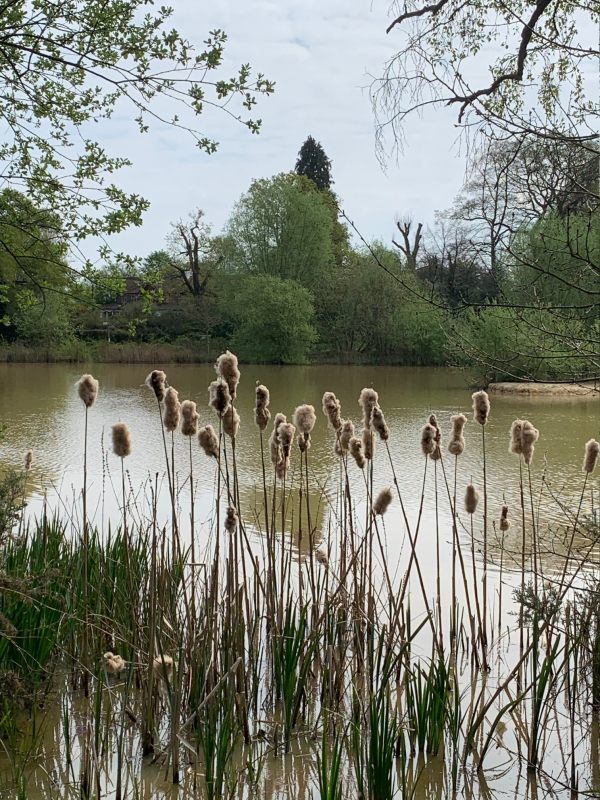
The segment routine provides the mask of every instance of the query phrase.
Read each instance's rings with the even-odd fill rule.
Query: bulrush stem
[[[415,553],[416,537],[413,539],[409,523],[402,498],[396,473],[389,447],[389,443],[387,440],[385,443],[394,483],[398,496],[411,548],[411,559],[415,562],[420,586],[427,615],[431,629],[435,646],[441,657],[444,652],[440,650],[440,644],[438,638],[425,587],[420,565]],[[398,607],[402,607],[402,604],[408,581],[407,576],[403,582],[403,584],[400,597],[398,601]],[[425,462],[425,469],[426,471],[427,462]]]
[[[438,493],[437,460],[434,463],[434,481],[435,503],[436,542],[436,580],[437,602],[437,610],[439,630],[440,650],[443,646],[443,628],[441,602],[441,588],[440,565],[440,541],[439,518]]]
[[[472,568],[474,592],[479,632],[479,636],[482,648],[483,663],[483,667],[487,672],[489,668],[487,661],[487,653],[483,638],[483,628],[482,615],[479,598],[476,563],[475,546],[473,519],[473,514],[470,514],[471,557],[472,559]],[[473,646],[476,647],[476,641]]]
[[[487,610],[488,606],[487,591],[488,547],[488,511],[487,488],[486,456],[485,435],[485,426],[481,425],[482,435],[483,478],[483,503],[484,507],[483,524],[483,573],[482,586],[483,596],[482,619],[483,626],[481,631],[482,639],[482,647],[485,652],[488,644],[487,627]]]
[[[88,408],[86,404],[85,409],[84,434],[83,486],[82,495],[83,519],[83,586],[84,620],[82,642],[82,680],[85,698],[89,697],[89,533],[87,507],[87,454],[88,432]]]
[[[451,504],[452,520],[452,564],[451,587],[452,594],[451,615],[451,649],[454,650],[457,634],[457,626],[458,622],[457,617],[456,579],[457,542],[455,512],[456,504],[457,480],[458,456],[454,455],[454,469],[453,496]]]

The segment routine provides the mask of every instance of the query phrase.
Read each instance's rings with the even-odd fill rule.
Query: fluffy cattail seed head
[[[235,400],[240,377],[240,372],[238,366],[238,358],[228,350],[219,356],[215,365],[216,372],[226,383],[228,387],[231,399]]]
[[[316,422],[316,416],[314,407],[312,405],[304,404],[297,407],[294,412],[293,418],[293,422],[297,429],[299,434],[305,435],[311,433]]]
[[[381,490],[378,494],[373,504],[373,513],[376,515],[384,515],[392,501],[392,490],[388,487]]]
[[[238,516],[235,507],[229,507],[226,512],[225,527],[226,531],[230,533],[234,532],[238,523]]]
[[[382,410],[379,405],[374,405],[371,415],[371,427],[378,433],[381,440],[384,441],[389,441],[389,430]]]
[[[221,378],[219,378],[209,384],[209,404],[219,416],[222,416],[231,404],[231,394],[227,383]]]
[[[500,525],[500,530],[505,533],[510,527],[510,522],[508,519],[508,507],[505,503],[501,508]]]
[[[170,679],[173,673],[173,658],[168,655],[164,654],[153,659],[153,671],[158,677]]]
[[[477,489],[470,483],[466,488],[464,501],[465,509],[469,514],[474,514],[477,508],[479,497],[479,493]]]
[[[463,454],[465,447],[465,440],[463,434],[464,427],[467,421],[466,415],[462,414],[461,414],[451,416],[452,429],[451,438],[448,444],[448,450],[453,456],[458,456]]]
[[[531,464],[534,452],[534,446],[539,437],[539,432],[528,420],[524,420],[521,429],[521,440],[523,459],[527,465]]]
[[[207,456],[217,459],[219,455],[219,443],[217,435],[213,427],[209,424],[201,428],[198,433],[198,441],[200,446]]]
[[[24,465],[26,471],[29,471],[31,469],[33,460],[33,454],[31,450],[28,450],[25,456]]]
[[[280,457],[280,458],[276,465],[276,474],[278,478],[282,480],[286,477],[288,469],[290,464],[289,457]]]
[[[285,422],[281,422],[277,430],[278,443],[281,449],[281,452],[284,459],[288,459],[293,441],[295,432],[295,427],[291,423]]]
[[[231,404],[226,410],[222,418],[223,432],[233,439],[237,436],[239,431],[240,419],[238,412]]]
[[[117,423],[112,426],[112,440],[113,452],[118,456],[122,458],[129,456],[132,450],[132,445],[130,432],[127,425],[124,423]]]
[[[366,462],[365,458],[363,454],[363,445],[361,439],[355,436],[352,436],[349,441],[349,450],[350,454],[354,459],[360,469],[364,468]]]
[[[485,425],[487,423],[490,411],[490,403],[488,393],[482,390],[472,394],[474,420],[481,425]]]
[[[595,469],[600,451],[600,445],[596,439],[590,439],[585,446],[585,455],[583,465],[583,471],[588,474],[591,474]]]
[[[522,436],[523,420],[516,419],[511,425],[510,436],[509,452],[519,455],[522,455]]]
[[[374,455],[375,443],[375,439],[371,429],[366,427],[363,431],[362,436],[363,451],[364,457],[368,460],[372,460]]]
[[[324,414],[328,417],[329,424],[333,430],[337,431],[342,427],[341,410],[341,403],[333,392],[325,392],[322,399],[322,406]]]
[[[365,387],[362,390],[359,397],[359,405],[363,411],[363,424],[365,428],[369,428],[370,426],[373,408],[378,404],[378,393],[372,388]]]
[[[354,436],[355,431],[353,422],[350,420],[342,420],[342,424],[335,445],[335,451],[336,455],[341,456],[349,451],[349,445],[350,441]]]
[[[164,395],[163,404],[164,409],[163,416],[163,423],[166,430],[172,432],[177,429],[180,420],[181,406],[179,399],[177,390],[170,386],[166,390]]]
[[[120,656],[109,651],[103,654],[103,658],[106,670],[108,674],[116,675],[123,671],[126,665],[124,659]]]
[[[434,428],[436,432],[435,437],[435,446],[433,451],[430,455],[430,458],[435,461],[440,460],[442,455],[440,447],[441,441],[441,431],[438,424],[435,414],[431,414],[429,418],[429,423]]]
[[[158,370],[154,370],[146,377],[145,381],[146,385],[154,392],[156,398],[159,402],[163,402],[166,386],[166,375],[164,371]]]
[[[281,455],[278,435],[278,431],[281,424],[287,422],[286,416],[279,412],[275,416],[273,429],[269,441],[271,462],[275,467],[279,463]]]
[[[327,552],[322,548],[317,548],[315,551],[315,558],[318,563],[327,568],[329,564],[329,560]]]
[[[299,436],[297,440],[298,446],[301,453],[306,452],[311,446],[311,439],[309,434],[305,436]]]
[[[182,434],[189,437],[197,435],[198,425],[198,416],[196,402],[189,400],[184,400],[181,405],[182,424],[181,429]]]
[[[77,383],[78,394],[86,408],[92,407],[97,398],[99,383],[91,374],[83,374]]]
[[[421,431],[421,448],[424,455],[428,456],[432,455],[436,447],[436,428],[428,422],[423,427]]]
[[[255,414],[255,422],[261,431],[265,430],[271,417],[271,413],[269,409],[270,395],[268,388],[261,384],[257,384],[255,392],[256,393]]]

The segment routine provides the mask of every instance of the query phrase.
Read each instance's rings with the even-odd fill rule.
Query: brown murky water
[[[423,490],[425,495],[417,549],[426,580],[434,586],[437,569],[435,541],[440,540],[442,609],[449,604],[451,517],[446,490],[454,486],[454,460],[445,455],[445,472],[425,463],[419,448],[419,433],[429,414],[435,412],[447,439],[451,415],[462,412],[469,418],[465,433],[467,448],[459,462],[456,480],[459,514],[466,483],[482,484],[481,428],[472,421],[470,393],[462,373],[444,369],[375,367],[285,367],[243,366],[237,406],[242,422],[236,448],[241,500],[246,519],[255,519],[252,544],[260,554],[262,499],[260,440],[253,422],[254,386],[259,380],[271,390],[271,411],[291,415],[299,403],[312,403],[319,412],[309,457],[313,513],[319,522],[323,546],[336,550],[328,535],[335,522],[339,461],[333,451],[333,437],[320,410],[323,391],[334,391],[342,403],[342,415],[361,421],[357,399],[363,385],[376,388],[391,431],[390,451],[411,526],[416,526]],[[492,396],[492,411],[486,433],[489,518],[497,520],[501,504],[507,501],[513,521],[520,517],[519,464],[508,452],[509,425],[516,418],[529,418],[541,432],[531,473],[534,505],[526,514],[535,516],[544,545],[541,549],[542,569],[549,575],[562,567],[563,538],[570,519],[564,510],[576,507],[582,487],[581,466],[585,441],[600,434],[600,404],[594,401]],[[82,452],[84,413],[74,385],[82,370],[62,365],[0,365],[0,419],[7,428],[0,444],[2,464],[20,466],[28,448],[35,454],[27,489],[29,515],[41,514],[44,503],[78,528],[81,516]],[[101,364],[91,369],[100,382],[100,395],[89,416],[88,463],[90,520],[103,531],[119,520],[122,501],[120,463],[110,450],[110,426],[119,420],[129,424],[135,449],[126,462],[129,509],[141,520],[148,518],[150,486],[157,480],[161,486],[158,516],[167,521],[170,511],[160,424],[155,400],[144,383],[149,367]],[[295,755],[265,762],[256,796],[241,790],[239,796],[317,798],[310,744],[299,744]],[[549,787],[538,787],[518,771],[512,743],[499,742],[489,757],[488,785],[473,778],[469,789],[477,796],[543,796]],[[202,425],[216,420],[207,405],[207,385],[215,376],[210,366],[165,366],[169,382],[178,389],[180,398],[197,401]],[[192,455],[195,491],[195,511],[200,540],[214,513],[215,469],[193,441]],[[137,798],[196,797],[191,767],[185,793],[168,786],[161,765],[142,765],[132,752]],[[388,567],[395,582],[402,573],[408,556],[403,516],[396,499],[386,516],[384,529]],[[71,797],[74,789],[59,757],[32,774],[28,798]],[[502,550],[504,620],[511,606],[511,588],[518,578],[519,524],[513,524]],[[178,433],[174,438],[176,469],[179,476],[178,509],[182,532],[189,517],[189,442]],[[444,761],[436,759],[414,764],[415,775],[421,775],[415,798],[444,797]],[[501,551],[499,536],[494,525],[488,538],[491,612],[498,626]],[[386,449],[379,444],[374,461],[374,490],[392,484],[392,470]],[[598,782],[596,741],[582,745],[581,758],[589,763],[592,780]],[[353,496],[365,497],[364,479],[357,469],[350,470]],[[50,754],[61,724],[59,718],[47,728],[46,754]],[[594,486],[590,486],[581,512],[584,519],[595,513],[591,503]],[[461,515],[461,538],[470,542],[468,517]],[[475,517],[475,540],[480,541],[482,504]],[[413,611],[418,617],[421,600],[415,582]],[[499,664],[486,679],[492,685],[502,670]],[[365,500],[357,505],[357,516],[367,509]],[[481,547],[476,545],[476,559],[481,562]],[[436,515],[435,483],[439,489]]]

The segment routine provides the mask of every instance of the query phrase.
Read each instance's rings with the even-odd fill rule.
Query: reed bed
[[[116,414],[112,450],[120,462],[122,515],[108,531],[97,530],[88,519],[83,471],[81,533],[73,536],[64,520],[45,512],[39,520],[16,521],[0,547],[0,797],[142,798],[149,771],[158,786],[178,785],[193,798],[276,797],[383,800],[399,797],[489,797],[493,782],[512,776],[518,793],[549,785],[556,796],[599,792],[598,731],[600,708],[600,585],[598,577],[598,526],[587,513],[598,455],[595,439],[586,444],[578,506],[565,511],[564,566],[558,574],[543,575],[540,551],[544,540],[536,510],[534,448],[540,434],[530,421],[517,420],[507,433],[522,507],[489,508],[485,436],[494,414],[485,391],[473,395],[474,424],[455,414],[446,446],[436,416],[426,416],[410,469],[422,471],[422,490],[414,520],[391,454],[397,444],[375,389],[366,386],[359,398],[361,422],[349,418],[332,391],[324,394],[322,418],[311,405],[300,403],[290,417],[271,411],[268,387],[256,386],[257,507],[245,508],[241,499],[237,444],[240,421],[236,406],[241,376],[234,353],[220,355],[208,396],[214,423],[199,428],[195,401],[182,401],[162,370],[152,370],[146,382],[156,401],[156,448],[163,451],[171,511],[168,523],[158,519],[159,475],[149,490],[147,523],[131,512],[125,462],[136,443]],[[338,466],[331,487],[316,486],[311,464],[311,434],[317,424],[328,424]],[[194,473],[209,472],[215,476],[214,510],[207,522],[194,515]],[[517,580],[510,615],[488,574],[499,566],[501,579],[510,569]],[[400,575],[388,556],[388,536],[404,538],[409,558]],[[99,384],[88,374],[78,384],[84,415],[92,414]],[[464,446],[480,448],[482,473],[461,475]],[[381,485],[374,454],[379,449],[389,461],[394,485]],[[176,498],[186,483],[190,496],[190,520],[179,519]],[[190,457],[177,464],[174,443],[176,436],[188,437]],[[385,530],[390,506],[400,507],[403,529]],[[424,531],[424,505],[435,508],[435,531]],[[521,545],[519,553],[507,548],[506,536],[511,524]],[[435,579],[429,584],[422,562],[434,553]],[[318,524],[315,493],[327,508],[326,525]],[[286,764],[278,789],[270,786],[270,776]],[[450,590],[442,596],[441,572],[451,573]],[[450,529],[440,523],[439,509],[450,509]],[[448,564],[440,554],[444,541],[451,543]],[[457,490],[466,484],[463,503]]]

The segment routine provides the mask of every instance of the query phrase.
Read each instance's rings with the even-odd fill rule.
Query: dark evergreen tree
[[[320,191],[325,190],[329,190],[333,181],[330,174],[331,162],[327,156],[321,144],[315,140],[312,136],[308,136],[301,148],[299,152],[295,168],[296,173],[307,177],[312,180]]]

